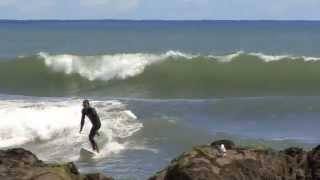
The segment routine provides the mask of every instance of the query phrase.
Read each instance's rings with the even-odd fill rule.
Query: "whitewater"
[[[65,101],[49,100],[45,101],[41,100],[25,101],[27,100],[2,100],[0,103],[0,115],[3,119],[0,123],[0,148],[21,146],[30,147],[43,158],[50,161],[62,159],[65,161],[79,160],[79,151],[82,147],[90,149],[87,133],[88,134],[92,124],[87,120],[83,133],[79,134],[81,110],[81,100],[63,100]],[[93,101],[92,104],[98,108],[102,123],[102,127],[99,131],[101,135],[98,142],[101,147],[101,153],[94,158],[102,158],[113,153],[117,153],[122,150],[135,147],[125,140],[125,139],[141,129],[143,125],[137,121],[137,117],[122,103],[118,101]],[[121,143],[117,142],[122,139]]]

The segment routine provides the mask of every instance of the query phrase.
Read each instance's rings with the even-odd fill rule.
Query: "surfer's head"
[[[84,99],[82,104],[84,108],[86,108],[90,106],[89,100],[85,99],[85,101]]]

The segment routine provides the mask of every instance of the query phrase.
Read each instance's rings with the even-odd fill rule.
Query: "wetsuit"
[[[89,135],[89,139],[92,146],[93,150],[95,150],[99,151],[98,147],[95,141],[94,142],[94,137],[98,132],[99,128],[100,130],[101,124],[100,119],[95,109],[91,107],[87,107],[89,108],[83,108],[82,111],[81,126],[81,128],[80,132],[82,130],[84,123],[84,121],[86,115],[90,120],[92,124],[92,127]]]

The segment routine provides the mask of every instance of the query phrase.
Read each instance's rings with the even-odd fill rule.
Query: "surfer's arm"
[[[81,133],[85,122],[85,114],[82,110],[81,124],[80,122],[80,129],[79,133]]]

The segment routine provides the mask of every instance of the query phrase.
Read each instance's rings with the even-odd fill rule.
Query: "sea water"
[[[75,161],[81,172],[103,172],[118,179],[146,179],[169,163],[171,159],[195,145],[208,143],[221,138],[228,138],[243,146],[271,147],[277,149],[281,149],[291,146],[298,146],[309,149],[320,143],[319,122],[320,108],[320,22],[314,21],[115,21],[111,20],[91,21],[6,21],[2,20],[0,27],[0,148],[23,147],[37,154],[41,159],[51,162],[60,162]],[[79,152],[81,148],[90,148],[88,136],[91,126],[87,119],[83,133],[79,134],[81,111],[81,103],[84,98],[90,99],[102,119],[101,135],[97,139],[101,150],[100,154],[87,161],[79,160]]]

